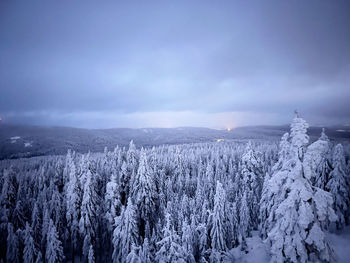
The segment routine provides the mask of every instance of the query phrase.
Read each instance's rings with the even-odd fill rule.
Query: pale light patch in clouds
[[[50,126],[71,126],[83,128],[120,128],[124,127],[137,128],[162,128],[183,127],[187,126],[194,127],[207,127],[217,129],[235,128],[244,125],[251,125],[252,121],[256,125],[264,125],[267,121],[272,124],[279,124],[281,121],[278,114],[270,113],[242,112],[229,112],[207,113],[192,111],[173,111],[151,112],[139,112],[127,113],[99,111],[66,113],[47,111],[35,111],[33,112],[27,112],[19,116],[14,113],[8,113],[5,118],[11,118],[18,121],[19,124],[42,124]]]

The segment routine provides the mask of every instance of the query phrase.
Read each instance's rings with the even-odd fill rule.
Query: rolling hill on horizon
[[[279,140],[282,135],[289,130],[289,125],[271,126],[272,125],[238,127],[229,131],[206,128],[192,127],[164,128],[137,128],[87,129],[81,128],[61,127],[27,126],[0,124],[0,159],[6,159],[26,157],[46,155],[56,155],[65,154],[69,148],[80,153],[85,153],[89,151],[96,152],[102,152],[106,146],[111,150],[117,146],[123,147],[128,145],[132,139],[138,147],[149,147],[166,144],[178,144],[208,142],[215,142],[219,139],[228,140],[266,139]],[[350,128],[346,126],[333,126],[326,128],[326,132],[331,140],[342,141],[350,141]],[[309,127],[309,134],[312,140],[318,138],[321,131],[321,127]]]

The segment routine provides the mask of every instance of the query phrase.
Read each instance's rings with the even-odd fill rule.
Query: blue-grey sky
[[[216,128],[260,124],[284,124],[290,121],[294,109],[298,109],[311,124],[345,124],[350,122],[350,2],[325,0],[292,1],[193,1],[5,1],[0,1],[0,115],[5,122],[46,125],[57,125],[94,128],[202,126]]]

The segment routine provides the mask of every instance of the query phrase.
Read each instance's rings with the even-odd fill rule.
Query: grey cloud
[[[1,2],[0,7],[0,114],[16,121],[47,123],[59,123],[74,125],[77,116],[87,115],[92,112],[99,112],[98,118],[110,119],[107,115],[115,113],[115,121],[124,119],[131,114],[144,114],[144,118],[151,118],[149,112],[192,112],[191,118],[205,114],[210,119],[212,115],[231,112],[253,112],[257,114],[278,115],[274,120],[266,117],[266,122],[286,122],[290,119],[288,113],[298,107],[317,120],[317,113],[323,117],[325,122],[344,121],[350,114],[348,103],[349,98],[350,52],[350,6],[347,1],[328,2],[312,1],[272,1],[266,2],[256,1],[222,1],[215,3],[211,1],[192,1],[128,3],[106,2],[99,4],[88,1],[79,4],[66,1],[54,3],[36,1],[32,3]],[[248,114],[251,118],[252,125],[257,120]],[[28,117],[28,112],[39,116]]]

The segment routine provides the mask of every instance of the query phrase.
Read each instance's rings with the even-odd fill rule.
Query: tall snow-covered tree
[[[73,152],[69,149],[67,152],[67,154],[65,160],[63,172],[63,178],[64,188],[65,188],[69,185],[67,184],[70,179],[72,172],[76,173],[76,169],[74,161],[74,158],[75,152]]]
[[[307,133],[308,124],[301,118],[297,115],[293,120],[291,127],[291,133],[290,148],[287,161],[281,165],[281,169],[276,170],[269,180],[268,185],[269,196],[277,196],[271,201],[275,202],[269,206],[271,211],[269,215],[267,227],[268,239],[271,245],[272,260],[276,262],[285,262],[332,261],[332,251],[327,242],[324,231],[323,222],[336,219],[332,206],[332,198],[330,194],[317,187],[313,187],[310,181],[311,178],[306,176],[304,172],[303,164],[305,148],[309,140]]]
[[[72,258],[74,259],[75,248],[76,249],[78,245],[79,235],[79,221],[82,192],[77,173],[75,164],[69,153],[67,157],[66,171],[67,181],[65,189],[66,193],[65,192],[66,208],[66,218],[69,228],[70,235],[72,247],[72,254],[73,252]]]
[[[106,186],[105,202],[105,206],[106,212],[105,216],[109,224],[108,228],[111,229],[114,223],[115,216],[116,217],[118,213],[119,215],[119,211],[121,204],[119,198],[118,186],[117,181],[117,176],[114,172]]]
[[[263,184],[262,167],[260,158],[260,154],[255,151],[251,142],[249,141],[242,157],[241,164],[241,168],[240,187],[238,190],[239,195],[242,196],[244,192],[246,194],[247,202],[248,208],[249,206],[250,219],[249,223],[251,228],[257,229],[259,222],[259,206]]]
[[[127,257],[125,262],[128,263],[141,263],[143,262],[139,255],[139,248],[137,247],[133,244],[130,252]]]
[[[16,177],[16,172],[13,166],[3,170],[2,177],[0,181],[2,184],[0,199],[0,243],[5,245],[0,246],[0,258],[5,259],[6,251],[6,245],[8,233],[8,222],[13,223],[12,219],[13,211],[16,206],[18,183]]]
[[[61,226],[59,225],[61,224],[63,220],[62,219],[64,216],[63,212],[62,197],[58,190],[57,186],[53,185],[53,181],[51,179],[50,186],[51,190],[52,188],[52,194],[48,204],[49,204],[49,208],[50,218],[52,218],[54,222],[58,229],[58,231]]]
[[[49,231],[50,221],[51,220],[50,218],[48,209],[46,208],[46,204],[44,204],[43,218],[42,222],[41,235],[41,247],[43,250],[44,253],[47,243],[47,236]]]
[[[186,262],[190,263],[195,262],[194,253],[194,241],[195,243],[194,237],[194,233],[193,229],[191,225],[187,223],[186,219],[183,223],[182,228],[182,247],[183,247],[185,252],[184,257],[186,258]]]
[[[95,259],[93,247],[94,246],[90,245],[88,256],[88,263],[95,263]]]
[[[260,217],[261,223],[260,227],[261,235],[264,239],[267,237],[267,233],[270,229],[269,222],[268,218],[272,211],[272,206],[277,202],[281,202],[280,198],[283,197],[271,194],[271,188],[274,187],[269,185],[270,183],[274,184],[273,180],[270,180],[270,175],[266,173],[264,181],[262,192],[262,196],[260,202]],[[287,163],[289,157],[290,147],[289,137],[289,133],[285,133],[282,137],[279,146],[278,161],[273,167],[271,173],[274,174],[279,171],[282,170],[283,166]]]
[[[51,218],[50,221],[47,236],[47,241],[45,257],[46,261],[45,262],[49,263],[62,262],[64,258],[62,244],[58,237],[58,233],[55,225]]]
[[[334,201],[334,209],[337,216],[338,217],[336,223],[337,228],[340,229],[344,227],[345,223],[345,219],[349,216],[348,212],[349,206],[349,192],[350,187],[346,179],[345,168],[345,160],[343,147],[341,144],[337,144],[334,149],[333,156],[333,165],[334,169],[331,172],[329,176],[329,180],[325,188],[333,195]]]
[[[136,168],[137,160],[137,156],[136,156],[137,154],[136,147],[132,139],[129,144],[129,149],[128,149],[126,157],[128,164],[132,165],[131,166]]]
[[[303,164],[304,164],[304,169],[306,176],[311,178],[311,181],[315,186],[325,190],[327,184],[329,180],[329,175],[332,169],[331,164],[331,145],[329,140],[325,133],[323,128],[320,138],[316,141],[307,147]]]
[[[227,232],[226,243],[230,245],[228,247],[229,249],[238,245],[239,241],[239,221],[238,212],[236,204],[236,202],[232,202],[234,203],[228,203],[228,211],[226,216],[227,216],[228,223],[226,227],[226,234]]]
[[[151,263],[153,262],[152,257],[150,245],[148,239],[149,238],[145,238],[141,248],[139,252],[139,256],[142,260],[142,263]]]
[[[14,228],[12,224],[10,223],[8,223],[8,230],[7,243],[6,262],[11,262],[15,263],[20,262],[20,249],[19,238],[17,234],[14,230]]]
[[[114,249],[113,254],[113,262],[124,262],[128,255],[131,250],[133,244],[138,244],[139,236],[137,222],[136,208],[131,199],[129,197],[126,208],[122,208],[121,216],[116,217],[115,222],[115,228],[113,234],[113,245]]]
[[[181,244],[180,238],[174,229],[171,223],[170,214],[168,213],[167,212],[165,216],[166,222],[163,229],[163,235],[162,239],[158,242],[157,241],[157,245],[159,248],[156,253],[155,258],[156,262],[174,262],[185,263],[186,261],[184,257],[185,253],[185,252]]]
[[[156,217],[157,205],[157,192],[156,190],[153,176],[151,172],[152,172],[148,165],[146,153],[144,149],[141,149],[139,165],[134,186],[132,190],[133,194],[132,195],[136,205],[139,212],[139,232],[140,236],[150,238],[151,233],[146,233],[145,227],[147,222],[148,222],[152,230],[157,219]]]
[[[126,155],[127,173],[128,173],[127,177],[130,178],[130,182],[128,184],[131,186],[129,187],[133,187],[135,183],[135,176],[136,174],[138,161],[137,156],[137,152],[136,147],[132,139],[129,144],[129,147],[127,152]],[[127,199],[125,199],[125,203],[127,200]],[[129,196],[125,197],[127,198]]]
[[[119,182],[120,180],[119,186],[119,190],[120,200],[122,205],[126,205],[127,200],[129,196],[130,188],[131,184],[131,180],[132,172],[131,173],[127,163],[124,161],[123,160],[120,170]],[[135,169],[134,167],[133,170]]]
[[[26,263],[33,263],[35,262],[35,258],[36,250],[34,244],[34,240],[32,236],[32,230],[27,221],[26,226],[24,233],[24,243],[23,258],[23,262]]]
[[[198,237],[198,241],[197,245],[198,249],[196,256],[196,259],[200,262],[206,262],[206,259],[205,259],[208,247],[208,230],[205,224],[204,223],[200,223],[200,224],[196,226],[196,233]]]
[[[216,190],[214,198],[214,209],[212,215],[211,213],[211,218],[210,222],[211,226],[210,232],[211,244],[212,249],[216,251],[222,252],[227,249],[226,242],[226,216],[225,211],[226,195],[221,183],[218,181],[216,184]]]
[[[15,209],[16,205],[18,187],[18,183],[17,181],[15,168],[12,165],[9,169],[5,169],[4,171],[2,188],[1,197],[1,215],[0,213],[1,219],[0,217],[1,228],[3,229],[7,228],[7,224],[8,222],[12,222],[13,218],[13,213]]]
[[[210,257],[211,262],[221,262],[223,254],[227,249],[227,243],[226,245],[227,237],[227,225],[229,222],[227,218],[226,211],[226,193],[221,184],[218,180],[216,184],[216,189],[214,199],[214,208],[209,220],[211,245],[212,250],[211,255],[211,259]]]
[[[251,236],[251,227],[250,229],[251,223],[251,215],[249,209],[247,197],[247,193],[243,193],[243,196],[240,203],[239,216],[239,224],[240,238],[242,249],[246,249],[246,238],[250,236]]]
[[[99,202],[99,198],[96,187],[96,182],[94,176],[91,171],[91,168],[89,168],[85,176],[86,180],[84,187],[84,192],[81,207],[81,217],[79,223],[79,229],[81,234],[84,238],[83,254],[87,258],[90,246],[90,245],[94,245],[96,237],[96,233],[98,224],[99,208],[100,203]]]

